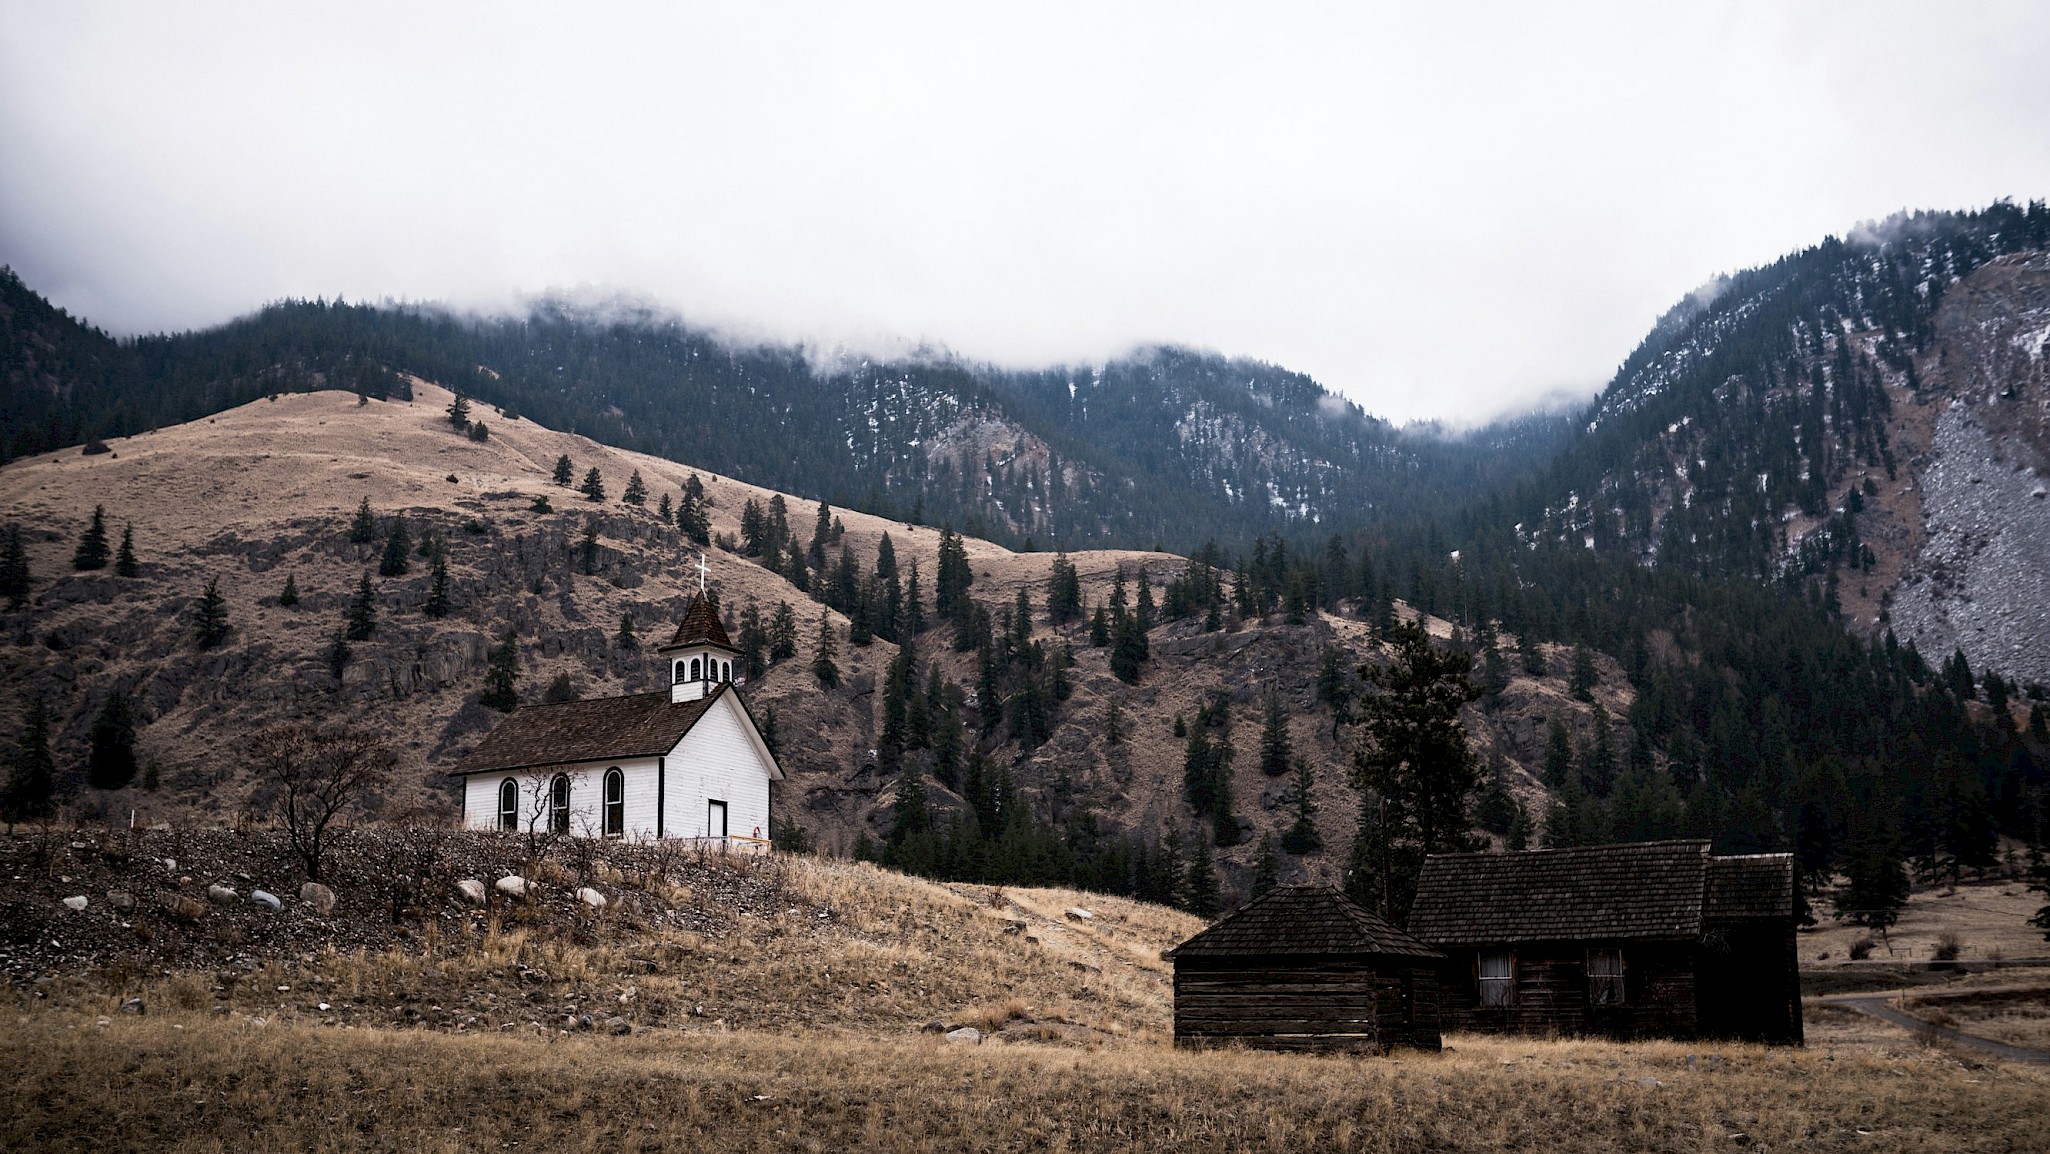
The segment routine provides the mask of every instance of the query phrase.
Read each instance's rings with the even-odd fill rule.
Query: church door
[[[724,838],[727,834],[727,803],[719,800],[710,800],[708,806],[707,837]]]

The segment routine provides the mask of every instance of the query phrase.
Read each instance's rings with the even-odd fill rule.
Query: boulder
[[[458,893],[465,904],[475,907],[481,907],[487,904],[488,892],[482,881],[475,879],[463,879],[456,884]]]
[[[82,911],[86,909],[89,903],[87,897],[80,895],[62,898],[62,904],[75,911]]]
[[[217,884],[211,884],[207,887],[206,894],[207,899],[215,904],[224,906],[235,904],[240,901],[240,895],[232,888]]]
[[[495,883],[495,887],[498,891],[516,899],[524,897],[528,891],[528,881],[519,875],[509,875],[500,879]]]
[[[605,908],[607,900],[603,894],[591,887],[583,887],[577,890],[576,897],[581,903],[595,910]]]
[[[135,898],[129,893],[122,891],[112,891],[107,894],[107,901],[110,907],[116,911],[124,914],[134,911],[136,904]]]
[[[1094,920],[1095,916],[1092,911],[1081,907],[1070,907],[1065,910],[1065,915],[1068,919],[1087,922]]]
[[[142,1015],[146,1013],[146,1003],[140,998],[129,998],[121,1002],[120,1011],[127,1014]]]
[[[252,892],[250,899],[251,903],[259,906],[271,912],[279,912],[282,908],[282,901],[275,895],[261,889],[257,889]]]
[[[983,1036],[980,1030],[970,1026],[965,1026],[948,1032],[943,1036],[948,1043],[974,1044],[980,1044]]]
[[[332,889],[320,883],[310,881],[303,884],[299,892],[299,897],[302,902],[313,907],[317,913],[324,916],[332,912],[336,903],[336,895]]]

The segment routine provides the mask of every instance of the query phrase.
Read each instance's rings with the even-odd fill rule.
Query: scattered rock
[[[250,899],[251,903],[262,907],[271,912],[279,912],[282,908],[282,901],[275,895],[261,889],[257,889],[252,892]]]
[[[577,890],[576,897],[581,903],[593,909],[603,909],[607,904],[607,900],[603,894],[591,887],[583,887]]]
[[[944,1036],[945,1040],[950,1043],[973,1044],[980,1044],[982,1040],[982,1033],[974,1027],[966,1026],[946,1032]]]
[[[87,897],[80,895],[63,898],[61,903],[75,911],[82,911],[86,909],[89,903]]]
[[[522,898],[527,894],[528,886],[526,879],[518,875],[509,875],[499,879],[495,884],[495,888],[500,892],[514,898]]]
[[[324,916],[332,912],[336,903],[336,896],[331,888],[323,884],[310,881],[302,885],[299,895],[301,901],[313,907],[316,912]]]
[[[140,998],[130,998],[121,1002],[120,1011],[127,1014],[142,1015],[146,1013],[146,1003]]]
[[[921,1029],[922,1032],[936,1034],[945,1034],[947,1031],[947,1027],[942,1021],[934,1020],[925,1024]]]
[[[624,1036],[630,1034],[632,1030],[631,1024],[626,1019],[620,1018],[614,1018],[609,1021],[607,1029],[609,1034],[616,1036]]]
[[[1092,911],[1081,907],[1071,907],[1065,910],[1065,915],[1068,919],[1080,921],[1092,921],[1095,917]]]
[[[463,879],[457,883],[456,888],[465,904],[475,907],[481,907],[487,904],[488,892],[483,882],[476,879]]]
[[[124,913],[132,912],[136,905],[135,897],[124,891],[112,891],[107,894],[108,905],[117,912]]]
[[[174,875],[178,874],[178,863],[175,858],[166,857],[161,859],[167,874]]]
[[[240,901],[240,896],[234,889],[217,884],[210,884],[206,891],[207,899],[215,904],[225,906],[235,904]]]
[[[188,922],[196,921],[205,915],[206,905],[198,899],[189,895],[167,895],[164,904],[166,912],[175,919]]]

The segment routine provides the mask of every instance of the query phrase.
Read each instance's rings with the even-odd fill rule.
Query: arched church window
[[[685,680],[685,663],[680,660],[675,663],[673,671],[673,681],[681,683]]]
[[[702,680],[701,665],[702,658],[693,657],[690,663],[691,669],[690,680],[695,681]]]
[[[731,661],[721,661],[721,681],[731,682]]]
[[[606,770],[603,786],[603,833],[607,836],[622,836],[624,831],[624,784],[622,771],[616,767]]]
[[[509,831],[518,830],[519,802],[518,787],[516,781],[510,777],[503,780],[498,790],[498,806],[497,817],[499,829]]]
[[[570,831],[570,780],[568,775],[560,773],[553,778],[550,786],[549,803],[549,819],[551,833],[566,834]]]

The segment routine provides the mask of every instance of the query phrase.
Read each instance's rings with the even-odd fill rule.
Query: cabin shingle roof
[[[1794,916],[1794,877],[1792,855],[1772,854],[1718,857],[1711,858],[1703,914],[1707,922],[1723,922],[1770,918],[1790,918]]]
[[[1675,940],[1699,937],[1706,922],[1790,917],[1793,911],[1792,866],[1789,854],[1713,858],[1707,840],[1678,840],[1522,852],[1434,855],[1426,859],[1409,921],[1411,933],[1436,947],[1548,940],[1611,939]]]
[[[709,644],[738,652],[724,629],[717,612],[702,593],[692,600],[670,641],[661,649],[666,650],[690,645]]]
[[[1409,922],[1414,935],[1435,945],[1502,943],[1520,941],[1587,938],[1676,939],[1696,937],[1700,929],[1709,842],[1688,840],[1490,854],[1433,855],[1425,860]]]
[[[460,775],[607,760],[660,756],[669,752],[729,687],[723,685],[702,699],[672,704],[667,692],[520,707],[494,728],[451,772]]]
[[[1365,954],[1440,960],[1443,955],[1327,886],[1295,886],[1278,888],[1253,901],[1166,953],[1168,958],[1293,955]]]

